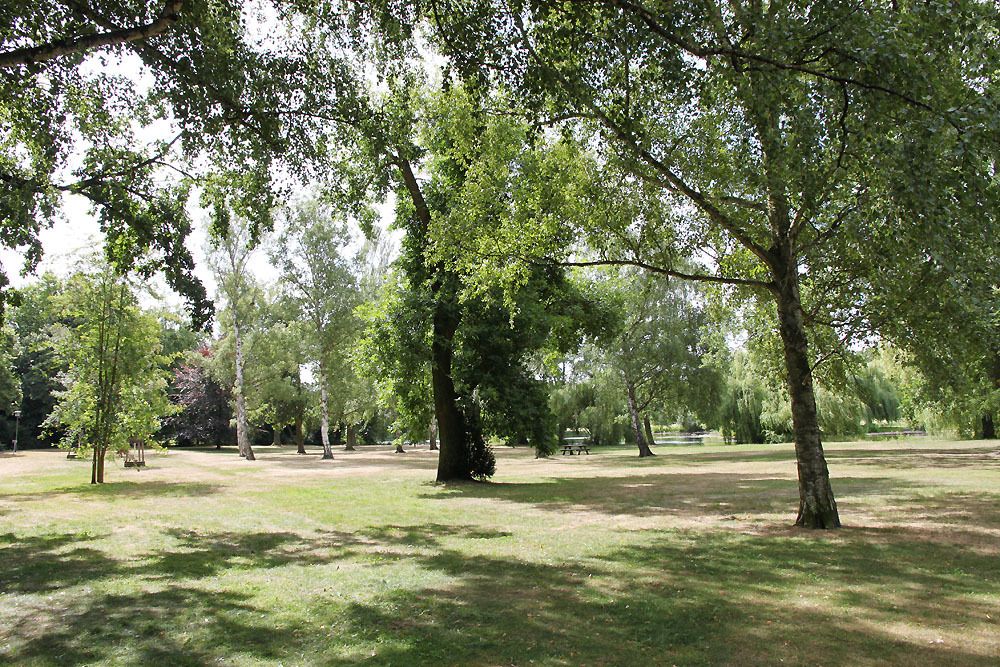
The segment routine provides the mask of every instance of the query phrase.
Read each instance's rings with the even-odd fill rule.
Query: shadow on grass
[[[355,535],[333,532],[306,537],[295,534],[175,533],[178,546],[155,554],[137,570],[98,559],[74,579],[51,580],[48,584],[70,585],[105,576],[136,574],[150,590],[77,595],[57,613],[58,623],[40,631],[37,618],[25,618],[8,629],[8,648],[0,650],[0,660],[46,664],[113,663],[190,665],[243,660],[319,664],[710,664],[816,664],[890,664],[995,665],[982,645],[954,642],[946,630],[961,627],[973,637],[999,632],[985,620],[1000,590],[1000,562],[995,558],[921,540],[902,532],[873,540],[871,533],[846,531],[830,536],[805,533],[789,537],[748,536],[735,533],[647,532],[640,543],[613,548],[595,556],[545,564],[531,560],[530,552],[518,557],[466,554],[462,541],[509,537],[509,533],[473,526],[429,524],[377,526]],[[342,560],[360,562],[377,552],[388,570],[402,561],[445,577],[448,583],[434,586],[399,584],[368,600],[351,602],[317,593],[288,608],[240,590],[221,589],[209,577],[246,568],[267,570]],[[24,543],[18,556],[28,562],[68,548],[79,536],[68,535]],[[904,623],[949,637],[931,645],[920,635],[909,638],[889,629]],[[62,562],[71,570],[87,553]]]
[[[658,473],[632,476],[608,476],[557,478],[544,482],[512,483],[508,482],[448,484],[444,489],[424,493],[425,497],[439,499],[462,498],[469,497],[501,500],[558,512],[577,509],[606,514],[649,516],[664,514],[709,516],[793,511],[798,503],[798,489],[796,479],[757,475],[718,473]],[[836,480],[835,487],[838,496],[884,495],[900,493],[914,487],[909,481],[889,478],[850,478]]]
[[[965,449],[918,449],[910,448],[892,449],[885,447],[874,449],[836,449],[836,443],[831,443],[824,454],[829,463],[848,462],[893,469],[946,468],[974,467],[979,468],[1000,468],[1000,459],[994,448],[972,447]],[[666,465],[695,465],[719,463],[761,463],[788,462],[793,464],[795,460],[794,451],[786,446],[770,450],[705,452],[672,452],[662,449],[655,451],[658,455],[656,462]],[[620,466],[620,459],[614,459],[615,464]]]
[[[88,582],[106,576],[117,568],[117,562],[102,551],[90,546],[99,536],[73,533],[35,536],[20,536],[8,533],[0,536],[0,593],[35,593],[51,591]]]
[[[133,499],[152,497],[173,497],[204,496],[214,494],[222,488],[217,484],[194,482],[181,482],[158,480],[146,481],[114,481],[103,484],[82,483],[78,485],[57,488],[31,493],[4,494],[3,499],[15,502],[30,502],[42,500],[58,495],[72,495],[81,499],[92,498],[112,499],[116,498]]]
[[[173,587],[162,591],[102,595],[86,600],[63,611],[59,625],[39,633],[32,625],[32,619],[22,619],[14,629],[15,636],[30,637],[14,652],[13,663],[26,662],[55,665],[88,664],[105,661],[117,664],[144,665],[203,665],[228,661],[237,654],[253,655],[258,659],[278,660],[288,648],[272,635],[272,624],[262,620],[262,611],[248,602],[249,595],[230,591],[208,591],[190,587]]]

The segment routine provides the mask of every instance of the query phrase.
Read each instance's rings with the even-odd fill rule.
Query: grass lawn
[[[60,452],[26,452],[0,458],[0,663],[22,665],[110,664],[639,665],[999,665],[1000,657],[1000,447],[997,443],[922,440],[830,444],[828,456],[845,529],[828,533],[791,529],[797,497],[793,454],[789,446],[660,447],[656,458],[640,461],[630,449],[595,449],[593,455],[534,460],[530,451],[499,448],[496,480],[488,484],[434,485],[435,453],[417,449],[398,456],[386,449],[340,452],[332,463],[294,454],[294,448],[260,448],[256,464],[240,460],[233,451],[174,451],[148,456],[149,468],[140,472],[109,466],[107,485],[89,486],[89,461],[67,461]]]

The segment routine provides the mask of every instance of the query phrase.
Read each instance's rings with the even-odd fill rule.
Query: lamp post
[[[15,432],[13,442],[13,453],[17,453],[17,449],[19,426],[19,422],[21,415],[21,410],[14,410],[15,421]]]

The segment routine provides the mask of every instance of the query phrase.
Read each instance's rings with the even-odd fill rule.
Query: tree
[[[231,377],[232,393],[234,397],[237,443],[240,456],[252,461],[255,457],[249,437],[246,400],[245,363],[245,339],[252,322],[252,314],[256,306],[255,299],[258,295],[249,270],[249,263],[253,252],[251,228],[243,219],[224,220],[225,225],[216,224],[225,230],[225,235],[216,238],[213,258],[213,268],[221,295],[226,303],[224,324],[228,324],[232,336],[233,352],[233,373]],[[226,209],[217,206],[216,216],[225,215]]]
[[[304,450],[303,427],[310,397],[301,377],[301,369],[309,360],[308,327],[302,322],[298,304],[276,293],[265,294],[256,313],[256,322],[247,338],[246,352],[247,370],[245,377],[247,412],[252,423],[263,423],[271,425],[274,445],[281,445],[280,435],[287,425],[295,426],[296,441],[300,451]]]
[[[232,416],[229,393],[213,379],[207,367],[212,351],[207,347],[203,347],[187,355],[182,362],[173,369],[174,376],[170,384],[169,393],[171,401],[178,407],[178,411],[164,420],[164,433],[181,444],[188,444],[201,446],[214,445],[219,448],[223,442],[232,437],[230,423]]]
[[[649,410],[672,411],[677,418],[695,412],[705,415],[718,400],[720,380],[712,367],[706,363],[710,350],[707,344],[709,327],[705,309],[697,300],[705,300],[694,285],[665,280],[633,270],[618,269],[605,282],[605,289],[611,292],[621,305],[617,329],[601,341],[606,363],[613,369],[623,386],[633,435],[641,457],[652,456],[653,436],[649,416]]]
[[[37,445],[47,437],[41,426],[56,404],[55,392],[61,389],[57,378],[68,370],[52,348],[50,335],[52,327],[61,323],[65,324],[60,302],[64,286],[63,282],[50,273],[45,273],[37,281],[19,289],[19,304],[11,313],[10,323],[16,333],[18,354],[15,360],[15,375],[19,380],[22,399],[20,404],[21,414],[19,433],[19,449]]]
[[[161,331],[156,318],[139,310],[134,292],[127,280],[119,276],[109,267],[101,267],[95,272],[77,274],[70,279],[63,307],[71,325],[55,333],[52,344],[69,369],[63,379],[65,389],[57,394],[59,400],[46,423],[64,428],[63,447],[71,447],[80,442],[93,451],[91,483],[103,483],[105,479],[105,460],[109,451],[125,452],[133,439],[152,442],[160,427],[160,420],[170,412],[171,405],[166,396],[168,358],[162,355],[159,342]]]
[[[307,57],[291,43],[294,31],[282,35],[290,48],[259,49],[256,24],[242,3],[225,0],[126,0],[114,3],[45,0],[35,3],[7,3],[0,13],[7,28],[0,35],[0,104],[5,110],[5,140],[0,156],[0,244],[25,250],[25,269],[35,268],[42,254],[38,231],[54,221],[64,196],[81,196],[91,204],[106,236],[105,253],[114,267],[147,275],[161,268],[171,286],[187,299],[195,324],[203,327],[211,316],[211,306],[184,241],[192,228],[186,205],[192,184],[202,185],[221,174],[237,207],[255,230],[269,227],[273,202],[291,185],[277,174],[304,176],[321,160],[327,143],[317,130],[322,121],[307,112],[316,93],[336,95],[339,79],[328,66],[320,70],[307,66]],[[276,30],[307,6],[266,0],[255,5]],[[6,277],[0,274],[0,310],[10,294]]]
[[[976,202],[996,196],[989,166],[998,128],[988,94],[995,83],[996,38],[985,26],[995,25],[997,9],[975,0],[944,6],[929,3],[747,2],[638,3],[608,0],[584,3],[428,3],[440,45],[465,74],[514,86],[527,105],[573,121],[566,127],[598,145],[603,178],[595,184],[591,222],[581,226],[595,252],[583,262],[633,264],[661,274],[734,286],[750,296],[771,300],[776,308],[794,429],[800,496],[797,525],[833,529],[840,522],[820,439],[808,328],[837,323],[856,306],[865,314],[867,288],[897,301],[910,279],[854,282],[850,269],[858,263],[874,278],[882,252],[894,243],[908,251],[910,261],[925,261],[947,272],[935,259],[938,249],[952,243],[948,257],[959,258],[995,228],[994,218]],[[517,254],[542,247],[557,260],[567,260],[565,249],[518,229]],[[687,248],[713,258],[694,274],[676,264]],[[619,211],[619,203],[646,202],[635,211]]]
[[[347,228],[329,204],[314,198],[303,201],[285,211],[285,225],[271,253],[271,259],[282,271],[282,281],[294,296],[308,324],[311,357],[317,361],[321,404],[321,437],[324,450],[323,459],[333,459],[333,454],[329,437],[331,409],[331,388],[336,404],[334,411],[338,424],[347,417],[356,379],[352,369],[350,355],[358,329],[353,312],[360,300],[358,283],[346,256],[346,247],[350,240]]]
[[[15,363],[19,353],[16,336],[12,328],[5,325],[0,325],[0,410],[4,418],[4,428],[0,437],[0,442],[5,444],[14,438],[8,436],[8,423],[19,419],[20,413],[15,419],[15,411],[20,411],[23,397],[20,379],[16,374]]]

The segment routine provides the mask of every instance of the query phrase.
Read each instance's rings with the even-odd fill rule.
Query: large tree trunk
[[[281,432],[283,427],[278,425],[272,425],[273,431],[273,446],[281,446]]]
[[[322,459],[334,459],[329,436],[329,401],[328,394],[325,383],[325,377],[321,371],[320,385],[321,387],[321,438],[323,449],[323,454]]]
[[[628,407],[632,429],[639,451],[639,457],[647,457],[656,455],[651,450],[644,435],[633,383],[626,378],[625,383],[626,387]]]
[[[982,421],[982,428],[981,437],[984,439],[996,439],[996,434],[995,425],[992,413],[983,414]]]
[[[97,476],[98,468],[98,446],[95,445],[93,449],[92,466],[92,473],[91,484],[98,484],[98,474]]]
[[[236,374],[234,390],[236,401],[237,444],[240,455],[248,460],[256,460],[249,440],[244,389],[244,365],[241,330],[238,323],[234,323],[235,359],[235,370]]]
[[[434,278],[432,289],[434,296],[432,357],[432,387],[440,444],[437,474],[437,482],[473,479],[469,467],[464,418],[457,404],[458,397],[451,374],[453,351],[453,339],[460,321],[460,314],[455,288],[442,265],[428,267]],[[400,171],[400,175],[414,205],[416,220],[423,235],[428,235],[432,222],[430,210],[409,161],[401,156],[396,156],[396,165]]]
[[[655,444],[655,440],[653,432],[651,426],[651,422],[648,414],[643,415],[643,419],[644,433],[646,437],[647,441],[647,445],[650,447]]]
[[[436,419],[432,419],[429,428],[429,449],[432,451],[438,451],[437,438],[437,426]]]
[[[301,414],[297,414],[295,420],[295,441],[297,448],[297,454],[307,454],[304,443],[304,439],[303,418]]]
[[[357,442],[357,433],[355,425],[347,425],[347,435],[346,440],[345,451],[355,451]]]
[[[786,261],[784,274],[777,278],[777,305],[780,333],[783,345],[786,369],[786,380],[791,402],[800,502],[796,525],[811,528],[835,528],[841,526],[819,432],[818,417],[799,292],[797,268],[794,261]]]
[[[451,373],[453,353],[453,339],[460,319],[453,311],[453,306],[442,302],[439,294],[433,320],[432,367],[432,385],[440,443],[437,474],[437,482],[472,479],[466,455],[466,438],[464,418],[457,404],[458,396],[455,389]]]

